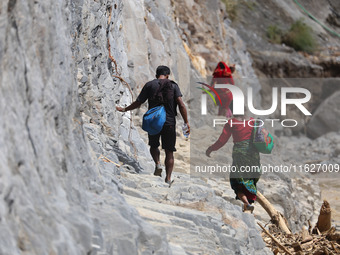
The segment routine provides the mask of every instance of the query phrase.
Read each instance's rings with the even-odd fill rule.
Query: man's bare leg
[[[165,182],[169,183],[171,180],[171,176],[173,169],[174,164],[174,160],[173,151],[165,150],[165,161],[166,175]]]
[[[156,165],[160,163],[160,152],[158,148],[159,147],[155,148],[150,147],[150,153]]]
[[[159,176],[161,176],[162,168],[161,170],[160,163],[160,152],[158,148],[159,147],[155,148],[150,147],[150,153],[155,163],[155,168],[154,175]]]

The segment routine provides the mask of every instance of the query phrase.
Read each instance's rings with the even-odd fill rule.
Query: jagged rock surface
[[[116,89],[117,94],[125,88],[119,83],[115,85],[109,73],[106,32],[109,5],[113,6],[114,2],[70,1],[62,2],[44,1],[39,2],[15,1],[1,1],[0,15],[1,29],[0,45],[1,67],[1,114],[0,139],[1,143],[0,218],[1,237],[0,254],[95,254],[100,251],[104,254],[136,254],[137,252],[167,254],[171,253],[164,234],[160,234],[144,221],[119,193],[119,187],[114,176],[114,169],[110,169],[109,178],[104,178],[100,172],[104,170],[91,159],[98,157],[85,140],[84,130],[92,128],[102,134],[119,134],[126,139],[129,132],[129,124],[122,128],[120,122],[129,120],[116,116],[110,116],[116,123],[110,123],[110,130],[102,130],[100,126],[83,123],[81,115],[90,112],[92,121],[97,122],[101,113],[94,101],[86,101],[83,90],[90,94],[99,89]],[[131,148],[127,146],[112,155],[128,160]],[[105,74],[98,83],[98,77],[89,75],[101,69]],[[104,28],[102,41],[96,41],[100,26]],[[106,136],[109,145],[114,146],[117,141]],[[116,10],[111,12],[118,20],[120,11]],[[96,203],[106,199],[102,208]],[[100,148],[105,145],[98,142],[92,141]],[[109,104],[113,107],[114,98]],[[103,78],[109,78],[106,84]],[[139,141],[137,133],[135,143]],[[77,85],[77,74],[80,80]],[[112,113],[111,108],[106,114]],[[117,50],[117,54],[123,53]]]
[[[340,98],[340,91],[337,91],[332,95],[328,98],[321,104],[313,115],[307,127],[307,132],[312,138],[316,138],[329,132],[335,131],[339,131],[340,121],[340,111],[337,106]]]
[[[168,185],[164,184],[162,178],[144,174],[138,175],[131,173],[122,173],[119,178],[124,186],[123,191],[124,196],[128,202],[136,206],[137,210],[144,219],[152,224],[158,231],[168,233],[169,244],[172,250],[176,254],[271,254],[265,247],[254,220],[254,216],[250,214],[242,213],[240,205],[234,205],[225,200],[221,196],[215,189],[217,187],[216,183],[193,178],[186,174],[176,174],[173,184],[169,190]]]
[[[254,68],[262,86],[261,92],[263,107],[267,107],[271,102],[271,87],[267,86],[265,79],[276,78],[319,78],[312,80],[306,79],[306,85],[302,85],[312,92],[312,98],[309,103],[309,109],[314,113],[316,109],[330,94],[325,95],[322,90],[327,90],[328,82],[323,81],[323,78],[338,77],[340,64],[339,53],[340,46],[338,38],[330,33],[314,20],[309,17],[294,1],[283,1],[277,0],[268,2],[264,0],[256,1],[247,0],[237,4],[236,10],[237,15],[232,24],[235,28],[245,43],[254,61]],[[299,52],[288,46],[282,43],[278,44],[271,43],[268,38],[268,28],[275,28],[282,31],[288,31],[293,23],[300,19],[310,27],[313,35],[313,39],[317,44],[315,52],[311,55],[304,52]],[[299,0],[298,2],[312,15],[318,19],[320,23],[325,25],[339,34],[340,32],[339,27],[329,25],[327,21],[329,17],[333,17],[332,21],[338,21],[338,18],[334,18],[339,12],[339,5],[333,1],[321,2],[317,1]],[[305,133],[304,127],[305,123],[294,130],[294,134]],[[301,119],[303,115],[296,115],[294,110],[294,114],[288,114],[289,118],[297,118]],[[338,80],[333,87],[340,88]]]

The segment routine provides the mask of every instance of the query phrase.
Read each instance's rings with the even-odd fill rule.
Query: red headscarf
[[[233,84],[234,86],[234,81],[232,75],[231,69],[227,66],[227,64],[221,61],[222,62],[219,62],[213,73],[213,78],[228,78],[226,82],[229,84]],[[218,83],[220,83],[219,81]]]
[[[234,85],[234,81],[232,75],[231,69],[227,66],[227,64],[221,61],[222,62],[219,62],[213,73],[212,85],[214,88],[216,83],[221,84],[230,84]],[[223,108],[227,109],[226,117],[228,117],[228,118],[232,116],[231,109],[230,111],[229,106],[232,100],[233,100],[233,96],[229,89],[225,88],[216,89],[216,90],[222,100],[222,106],[219,107],[219,115],[221,115],[220,111]]]

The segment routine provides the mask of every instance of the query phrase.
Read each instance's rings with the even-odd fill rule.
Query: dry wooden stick
[[[287,250],[281,243],[266,230],[258,221],[257,223],[261,228],[264,232],[265,233],[276,243],[279,247],[287,253],[287,254],[292,255],[292,253]]]
[[[333,225],[327,232],[322,234],[322,235],[326,236],[330,234],[333,234],[336,230],[336,229]]]
[[[291,232],[286,224],[284,217],[277,211],[263,195],[258,191],[257,192],[257,200],[261,205],[267,212],[268,214],[277,226],[286,234],[291,234]]]
[[[335,246],[333,242],[330,242],[332,247],[336,252],[336,253],[340,253],[340,252]]]
[[[302,228],[301,237],[301,243],[305,243],[313,239],[313,237],[309,234],[308,230],[305,229],[305,227]]]
[[[320,210],[320,215],[319,213],[318,221],[316,225],[317,229],[322,233],[329,230],[331,227],[331,209],[330,205],[328,201],[324,200]]]
[[[315,227],[315,229],[318,235],[321,236],[321,233],[319,229],[317,228],[319,227]]]

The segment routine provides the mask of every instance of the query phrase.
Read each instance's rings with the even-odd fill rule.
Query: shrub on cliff
[[[285,43],[286,45],[291,47],[298,51],[303,51],[308,53],[312,53],[317,49],[317,45],[312,29],[307,25],[300,19],[293,23],[288,31],[283,31],[276,25],[271,25],[267,28],[266,35],[268,39],[271,43],[275,43],[278,44]]]
[[[237,16],[237,7],[238,3],[237,0],[221,0],[225,5],[226,9],[226,13],[227,12],[229,17],[231,20],[235,20]]]
[[[281,44],[282,43],[282,39],[283,31],[276,25],[270,25],[267,29],[266,34],[268,38],[271,43]]]
[[[300,19],[292,24],[289,30],[285,34],[282,38],[282,42],[298,51],[303,51],[309,53],[313,53],[315,50],[317,46],[312,30],[309,26],[308,26]]]
[[[229,17],[232,21],[235,21],[237,18],[239,9],[243,6],[247,7],[249,10],[253,11],[257,8],[258,4],[255,2],[251,0],[221,0],[224,4]]]

